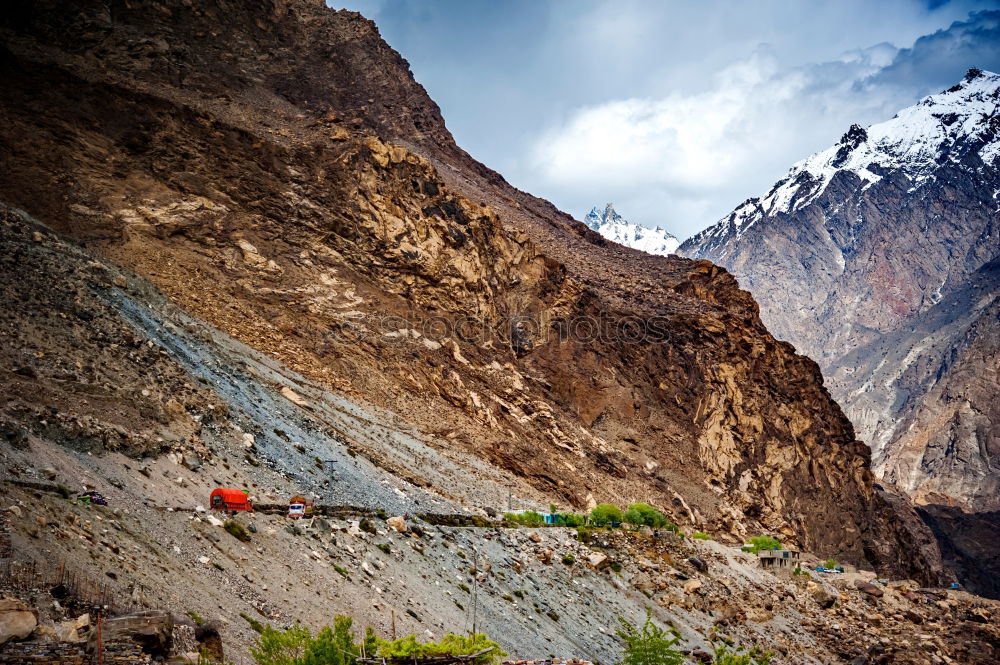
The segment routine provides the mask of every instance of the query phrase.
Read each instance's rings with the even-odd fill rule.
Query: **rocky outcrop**
[[[30,636],[35,630],[38,624],[37,614],[30,606],[15,598],[3,597],[0,601],[0,646],[10,641],[22,640]]]
[[[683,244],[681,254],[710,259],[731,270],[761,303],[761,315],[771,330],[820,362],[834,397],[843,405],[862,439],[872,446],[876,472],[921,502],[960,504],[974,510],[994,510],[998,505],[997,484],[1000,480],[1000,417],[995,396],[999,386],[997,320],[1000,295],[996,264],[1000,242],[995,193],[1000,187],[997,101],[1000,90],[999,75],[973,70],[958,85],[900,112],[894,119],[866,129],[852,127],[838,144],[799,163],[766,196],[743,203],[729,217]]]
[[[866,449],[826,391],[816,365],[767,333],[751,296],[725,271],[705,261],[650,256],[614,245],[546,203],[514,189],[455,145],[435,106],[371,23],[350,12],[335,12],[313,2],[266,2],[233,14],[224,3],[172,1],[113,5],[83,1],[67,12],[59,2],[18,3],[0,20],[6,45],[0,67],[8,84],[0,146],[6,157],[0,196],[92,250],[145,277],[190,313],[322,385],[391,410],[436,446],[480,456],[562,503],[583,508],[592,499],[651,500],[680,522],[714,529],[735,539],[767,530],[815,551],[932,579],[937,571],[923,559],[904,556],[897,532],[883,529]]]

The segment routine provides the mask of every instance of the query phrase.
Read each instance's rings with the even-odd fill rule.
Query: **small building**
[[[247,491],[234,488],[217,488],[210,494],[210,509],[233,513],[241,511],[245,511],[249,512],[253,510]]]
[[[759,561],[762,568],[788,568],[793,569],[799,566],[801,553],[795,550],[780,549],[782,550],[762,550],[758,552]]]

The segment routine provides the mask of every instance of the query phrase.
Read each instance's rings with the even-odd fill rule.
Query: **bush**
[[[640,630],[619,616],[621,628],[616,631],[618,636],[625,642],[625,648],[621,665],[682,665],[686,657],[674,646],[680,641],[680,637],[675,629],[665,630],[658,627],[652,622],[651,611],[647,610],[646,620]]]
[[[377,548],[387,555],[391,553],[391,546],[386,543],[376,544]]]
[[[714,665],[768,665],[773,657],[775,652],[765,651],[755,647],[748,650],[741,646],[731,649],[732,645],[731,641],[722,641],[718,642],[712,641]]]
[[[837,568],[838,564],[837,560],[830,558],[824,562],[824,568],[829,569],[827,570],[832,570]]]
[[[648,526],[654,528],[662,528],[668,526],[668,521],[665,515],[661,512],[648,504],[639,502],[631,504],[623,517],[625,521],[637,527],[642,526]]]
[[[571,565],[575,562],[575,558],[572,554],[567,554],[562,557],[562,563],[567,565]]]
[[[713,539],[706,533],[698,531],[692,533],[691,538],[695,539],[700,540],[708,541]]]
[[[309,629],[299,625],[292,626],[286,630],[278,630],[267,624],[260,633],[255,646],[250,648],[250,652],[258,665],[297,665],[298,661],[304,654],[307,646],[312,638]]]
[[[359,522],[359,529],[364,532],[375,535],[376,531],[376,527],[366,518],[362,518]]]
[[[611,526],[613,527],[622,522],[623,516],[622,511],[617,507],[611,504],[599,504],[591,510],[590,521],[596,526]]]
[[[376,656],[380,658],[398,658],[402,659],[441,656],[469,655],[487,649],[492,649],[471,662],[475,665],[494,665],[507,655],[498,645],[481,632],[470,635],[457,635],[449,632],[438,642],[419,642],[414,634],[395,640],[378,640]]]
[[[783,548],[782,543],[776,539],[768,536],[757,536],[752,538],[751,537],[749,546],[744,546],[741,550],[748,552],[757,553],[761,551],[774,550]]]
[[[261,634],[264,630],[264,626],[259,621],[252,617],[246,614],[241,612],[239,616],[245,620],[249,625],[256,633]]]
[[[533,511],[526,511],[522,513],[504,513],[504,519],[506,522],[517,526],[536,527],[540,527],[545,525],[544,517],[540,513]]]
[[[243,542],[250,542],[251,538],[245,527],[240,523],[234,520],[229,520],[224,523],[224,529],[234,537]]]
[[[200,625],[204,623],[204,619],[194,610],[188,610],[185,612],[190,619],[196,624]]]

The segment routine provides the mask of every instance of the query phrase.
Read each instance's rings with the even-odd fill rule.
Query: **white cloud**
[[[534,145],[532,166],[546,185],[573,197],[596,188],[616,192],[619,199],[632,200],[636,217],[650,224],[662,223],[682,234],[702,227],[724,214],[743,197],[766,187],[792,163],[826,144],[859,118],[891,114],[902,102],[892,90],[871,90],[861,84],[891,61],[897,50],[886,44],[846,54],[833,63],[785,70],[764,48],[747,60],[731,65],[713,76],[708,87],[695,93],[614,101],[576,109],[566,121],[544,133]],[[676,219],[680,212],[713,216]],[[822,142],[803,142],[803,137],[822,137]],[[671,219],[664,219],[665,211],[672,211]]]

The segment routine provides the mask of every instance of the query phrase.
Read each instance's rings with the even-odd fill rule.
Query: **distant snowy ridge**
[[[584,221],[587,226],[609,240],[625,246],[656,255],[668,255],[674,253],[680,244],[678,238],[659,227],[652,229],[628,221],[615,211],[612,203],[607,203],[603,210],[595,207],[585,216]]]
[[[924,184],[943,163],[963,161],[974,153],[987,165],[993,164],[1000,154],[1000,75],[972,68],[960,83],[938,94],[928,96],[916,104],[902,110],[893,118],[865,129],[854,124],[838,143],[793,165],[784,179],[779,180],[764,197],[748,199],[722,220],[686,241],[682,253],[687,256],[700,257],[709,248],[730,237],[738,238],[757,221],[783,213],[787,214],[806,206],[823,193],[836,173],[843,171],[855,173],[869,187],[891,171],[902,173],[910,179],[913,190]]]

